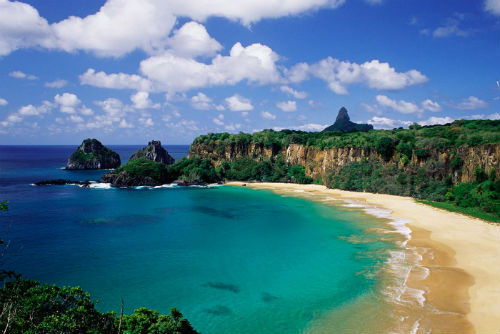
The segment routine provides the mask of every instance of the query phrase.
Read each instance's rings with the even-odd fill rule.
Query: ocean
[[[404,263],[397,267],[407,236],[403,224],[391,223],[386,213],[354,203],[347,203],[329,198],[310,199],[276,194],[270,191],[228,186],[194,187],[177,187],[171,184],[160,188],[112,189],[98,183],[87,189],[71,185],[34,187],[33,182],[48,179],[97,180],[107,171],[67,171],[62,169],[68,157],[77,146],[0,146],[0,201],[9,200],[9,210],[0,214],[0,234],[9,244],[1,265],[28,278],[51,284],[78,286],[89,292],[101,311],[119,311],[123,297],[126,314],[142,306],[167,313],[174,305],[184,314],[198,331],[205,333],[334,333],[384,332],[393,327],[398,317],[392,311],[392,302],[404,282]],[[109,146],[121,156],[123,164],[140,146]],[[187,155],[189,146],[164,146],[176,160]]]

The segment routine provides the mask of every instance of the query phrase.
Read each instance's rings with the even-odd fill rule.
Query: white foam
[[[426,299],[424,295],[425,294],[425,290],[408,287],[405,287],[405,289],[404,293],[408,294],[411,298],[415,300],[421,307],[424,307],[424,302],[425,304]]]
[[[301,189],[298,190],[294,190],[294,192],[301,193],[305,192],[303,191],[305,190],[299,190]]]
[[[88,186],[89,188],[100,189],[111,189],[111,183],[100,183],[93,181],[92,180]],[[78,185],[81,187],[83,187],[83,185]]]
[[[155,189],[169,188],[173,188],[179,186],[175,183],[170,183],[172,184],[165,184],[158,186],[152,187]]]
[[[413,278],[417,280],[424,280],[428,277],[430,273],[430,269],[424,266],[418,265],[416,265],[413,270],[412,275]]]
[[[366,212],[366,213],[379,218],[385,218],[389,219],[392,218],[391,213],[391,211],[387,209],[385,209],[374,207],[367,207],[362,211]]]
[[[323,201],[341,201],[341,199],[334,198],[330,197],[327,197],[322,200]]]
[[[411,329],[410,334],[417,334],[418,330],[420,326],[420,322],[419,321],[420,319],[416,321],[412,327],[412,331]]]
[[[366,206],[362,204],[351,203],[342,205],[344,207],[348,207],[357,208],[366,207]]]

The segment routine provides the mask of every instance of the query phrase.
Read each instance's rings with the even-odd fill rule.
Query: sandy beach
[[[422,288],[425,292],[426,302],[440,312],[423,312],[420,322],[424,322],[434,333],[500,333],[500,226],[467,216],[442,210],[418,203],[412,198],[380,194],[353,192],[330,189],[320,185],[306,185],[279,183],[246,183],[247,186],[256,189],[267,189],[280,193],[299,196],[310,195],[325,195],[339,199],[362,201],[369,205],[390,210],[393,217],[402,218],[408,221],[407,225],[412,231],[408,246],[419,251],[421,267],[426,268],[428,274],[423,278],[416,279],[417,273],[410,275],[406,285],[412,288]],[[242,186],[243,182],[231,182],[227,185]],[[417,329],[415,333],[422,332]]]

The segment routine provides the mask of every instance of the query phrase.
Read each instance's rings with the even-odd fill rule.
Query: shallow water
[[[82,188],[75,186],[57,186],[35,187],[29,184],[45,178],[97,179],[103,171],[70,172],[62,170],[64,159],[74,148],[36,148],[35,154],[26,146],[22,154],[14,148],[0,147],[1,170],[0,185],[2,197],[10,201],[9,211],[0,217],[2,233],[11,243],[6,260],[6,267],[22,273],[24,277],[61,285],[79,285],[99,300],[98,309],[119,311],[121,297],[125,302],[125,312],[144,306],[166,312],[173,306],[179,308],[198,330],[204,333],[298,333],[321,327],[323,317],[328,316],[327,329],[338,328],[353,332],[362,328],[362,319],[339,317],[338,324],[332,323],[332,312],[342,312],[367,299],[383,301],[383,289],[380,271],[393,251],[399,249],[391,235],[384,238],[376,231],[387,227],[383,220],[371,217],[362,211],[298,198],[280,196],[270,192],[227,186],[208,188],[114,189]],[[384,314],[386,308],[375,302],[369,307]],[[137,148],[117,149],[124,156]],[[27,161],[32,155],[40,158]]]

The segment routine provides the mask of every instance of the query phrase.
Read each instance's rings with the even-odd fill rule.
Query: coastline
[[[407,220],[406,226],[411,229],[411,237],[408,241],[407,247],[412,249],[420,257],[419,268],[427,271],[423,278],[421,273],[410,271],[405,285],[411,289],[421,289],[425,295],[426,303],[431,304],[432,311],[424,307],[416,322],[433,329],[433,332],[492,333],[499,333],[500,326],[500,226],[456,213],[446,211],[416,202],[413,198],[381,194],[354,192],[332,189],[319,185],[308,185],[281,183],[245,183],[249,187],[255,189],[267,189],[275,192],[294,196],[309,195],[327,195],[336,199],[360,201],[372,206],[390,210],[391,216]],[[245,182],[228,182],[227,185],[240,186]],[[418,325],[413,332],[418,333]]]

